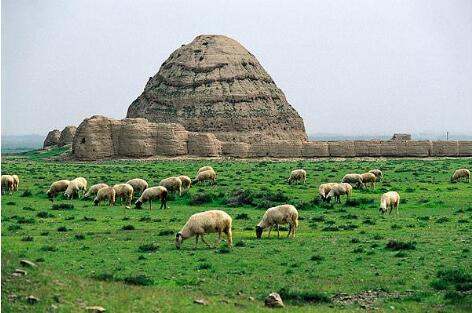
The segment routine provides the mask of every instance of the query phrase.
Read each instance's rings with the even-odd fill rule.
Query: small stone
[[[13,274],[17,274],[13,276],[26,276],[27,274],[28,273],[24,270],[18,269],[17,268]]]
[[[196,299],[195,298],[194,303],[206,306],[209,304],[207,300],[203,299]]]
[[[284,307],[284,305],[281,297],[278,293],[272,292],[274,293],[269,294],[265,300],[265,306],[275,308],[280,307]]]
[[[251,296],[249,298],[250,301],[255,301],[255,298]]]
[[[88,306],[85,308],[88,312],[95,313],[101,313],[106,312],[106,309],[100,306]]]
[[[396,308],[394,306],[390,306],[390,309],[393,310]]]
[[[27,303],[32,304],[37,304],[35,303],[39,302],[39,298],[36,297],[32,295],[28,296],[26,299]]]
[[[54,304],[53,304],[48,308],[48,312],[53,313],[57,311],[58,308],[59,307]]]
[[[36,267],[36,264],[28,260],[24,259],[22,259],[21,261],[20,259],[20,264],[25,267]]]

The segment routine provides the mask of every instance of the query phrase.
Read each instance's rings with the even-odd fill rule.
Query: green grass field
[[[264,307],[264,299],[271,291],[280,292],[286,306],[281,312],[359,312],[373,307],[379,312],[472,312],[472,183],[449,183],[450,174],[458,167],[472,168],[472,159],[345,161],[218,161],[214,160],[114,161],[95,163],[80,163],[49,161],[45,159],[62,151],[51,151],[44,155],[33,153],[2,160],[2,174],[18,174],[21,178],[20,191],[2,196],[2,309],[6,312],[84,312],[86,306],[99,305],[111,312],[261,312],[273,310]],[[126,210],[123,205],[94,207],[92,201],[56,199],[55,204],[72,204],[73,208],[54,210],[45,193],[52,181],[84,176],[90,185],[100,182],[115,184],[139,176],[155,186],[162,178],[183,174],[193,177],[202,165],[212,165],[218,173],[217,185],[196,185],[187,193],[168,202],[170,209],[160,210],[157,202],[152,210]],[[175,250],[174,237],[192,213],[214,208],[223,209],[233,217],[233,248],[208,249],[203,243],[194,250],[194,240],[185,241],[182,250]],[[317,200],[319,183],[340,180],[345,173],[367,171],[374,168],[382,169],[386,178],[373,190],[354,190],[352,202],[327,205]],[[265,231],[262,240],[255,239],[255,227],[267,207],[288,202],[299,208],[300,224],[295,240],[285,238],[288,228],[283,228],[280,240],[273,231],[271,239]],[[399,216],[379,216],[378,209],[380,195],[387,190],[399,191],[402,199]],[[290,170],[303,167],[308,173],[307,184],[288,186],[287,181]],[[33,261],[38,267],[26,269],[28,273],[25,277],[11,276],[23,258]],[[36,304],[28,304],[24,298],[32,294],[41,300]],[[196,298],[208,300],[208,306],[193,303]],[[339,300],[344,292],[356,301]],[[207,237],[213,243],[216,237],[213,233]]]

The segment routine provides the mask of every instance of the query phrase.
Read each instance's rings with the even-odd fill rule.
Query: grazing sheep
[[[463,177],[465,181],[470,182],[470,172],[468,169],[462,168],[464,169],[459,169],[455,171],[453,175],[451,177],[451,182],[453,182],[460,181]]]
[[[388,209],[389,215],[395,207],[396,210],[396,214],[398,215],[399,213],[398,208],[400,200],[400,195],[396,192],[390,191],[392,192],[387,192],[382,195],[380,202],[379,212],[383,214],[385,214]]]
[[[292,171],[288,180],[288,183],[291,184],[292,182],[299,181],[303,181],[303,184],[305,184],[306,180],[306,171],[302,169],[298,169]]]
[[[182,188],[183,190],[187,190],[190,189],[192,182],[190,178],[190,177],[182,175],[183,176],[178,176],[182,183]]]
[[[70,181],[68,180],[60,180],[51,184],[51,185],[47,192],[48,197],[51,198],[55,197],[58,193],[66,191],[70,183]]]
[[[148,188],[148,183],[144,180],[139,178],[135,178],[130,180],[126,183],[133,187],[134,192],[136,192],[139,194],[141,194],[144,190]]]
[[[165,187],[161,186],[157,186],[155,187],[151,187],[144,190],[140,197],[135,203],[137,209],[140,209],[143,203],[149,201],[150,206],[149,208],[151,211],[152,207],[152,200],[157,199],[161,199],[161,204],[160,209],[165,208],[163,209],[167,208],[167,197],[168,191]]]
[[[289,231],[287,237],[289,237],[291,233],[294,239],[296,230],[298,226],[298,212],[296,208],[292,205],[285,204],[270,208],[266,211],[258,225],[256,227],[256,236],[259,240],[262,235],[264,229],[269,228],[269,238],[272,229],[275,224],[277,228],[278,236],[280,236],[279,229],[279,224],[289,224]]]
[[[319,192],[320,198],[324,201],[326,201],[326,197],[333,186],[337,184],[338,183],[324,183],[319,186]]]
[[[215,245],[219,245],[221,238],[221,234],[224,233],[227,235],[228,245],[232,247],[232,219],[226,212],[219,210],[210,210],[204,212],[193,214],[188,220],[181,230],[176,235],[176,248],[180,249],[183,241],[191,237],[196,236],[195,248],[197,248],[199,236],[202,240],[209,248],[211,248],[210,244],[205,240],[204,235],[211,233],[218,233],[218,239]]]
[[[11,193],[14,189],[15,180],[14,179],[11,175],[2,175],[1,178],[1,188],[2,194],[5,194],[7,192]]]
[[[19,187],[20,180],[18,175],[12,175],[12,177],[14,180],[14,186],[13,190],[16,191],[18,191]]]
[[[359,189],[363,184],[362,176],[359,174],[347,174],[343,177],[342,182],[343,183],[348,183],[352,185],[355,184]]]
[[[88,191],[85,193],[84,198],[85,199],[86,199],[92,196],[92,195],[96,195],[100,189],[104,188],[109,187],[107,184],[103,183],[98,183],[100,184],[96,184],[90,187]]]
[[[162,186],[166,188],[168,192],[178,192],[180,197],[182,193],[182,181],[177,177],[170,177],[160,181],[159,185]]]
[[[73,199],[76,194],[77,196],[78,198],[79,196],[79,191],[81,190],[85,192],[87,186],[87,182],[85,178],[81,177],[77,177],[71,181],[70,182],[64,194],[65,198],[68,199]]]
[[[352,187],[350,184],[346,183],[340,183],[333,186],[330,191],[326,197],[326,201],[329,203],[334,196],[336,203],[341,203],[340,196],[342,195],[346,195],[347,197],[348,198],[345,200],[349,200],[352,194]]]
[[[371,173],[375,175],[377,179],[376,181],[379,182],[383,179],[383,172],[381,170],[377,169],[372,169],[374,170],[370,170],[369,173]]]
[[[123,184],[117,184],[112,187],[115,189],[115,196],[116,198],[120,197],[120,204],[123,203],[123,199],[126,204],[131,205],[133,194],[134,191],[132,186],[131,185],[126,183],[121,183]]]
[[[198,174],[195,179],[195,180],[192,181],[192,184],[195,184],[200,183],[205,181],[209,181],[213,184],[215,183],[216,177],[216,173],[215,171],[210,169],[210,170],[203,171],[199,173]]]
[[[205,171],[210,170],[214,171],[214,169],[210,166],[204,166],[202,167],[198,170],[197,175],[202,172]]]
[[[362,178],[362,180],[364,188],[367,188],[367,184],[371,183],[370,184],[370,187],[371,185],[372,189],[375,189],[375,183],[377,179],[377,178],[375,175],[375,174],[369,172],[367,173],[361,174]]]
[[[101,201],[109,200],[108,201],[109,206],[111,206],[115,204],[116,194],[114,187],[105,186],[107,187],[100,188],[98,191],[96,196],[94,200],[94,204],[97,206],[99,205]]]

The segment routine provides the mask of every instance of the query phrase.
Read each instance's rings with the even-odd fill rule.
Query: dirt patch
[[[374,303],[379,299],[397,299],[411,295],[415,291],[408,291],[404,293],[394,292],[390,293],[380,290],[369,291],[364,292],[355,294],[339,293],[331,297],[332,303],[343,305],[347,305],[358,304],[361,308],[370,310],[374,308]]]

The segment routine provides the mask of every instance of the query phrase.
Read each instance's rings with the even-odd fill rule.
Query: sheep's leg
[[[292,231],[292,224],[289,224],[289,229],[287,237],[288,239]]]
[[[206,241],[204,235],[202,234],[201,236],[201,240],[210,248],[212,248],[210,244]]]
[[[152,200],[149,200],[150,207],[149,208],[150,212],[152,209]]]
[[[278,237],[279,239],[280,237],[279,224],[275,224],[277,225],[277,229]]]
[[[230,227],[226,232],[228,242],[228,246],[231,247],[232,247],[232,231]]]
[[[196,237],[195,246],[195,250],[197,248],[198,244],[199,234],[197,234]]]
[[[221,241],[221,236],[222,234],[220,230],[218,233],[218,240],[217,238],[215,246],[219,246]]]
[[[268,237],[269,239],[270,237],[270,236],[273,225],[269,228]]]

